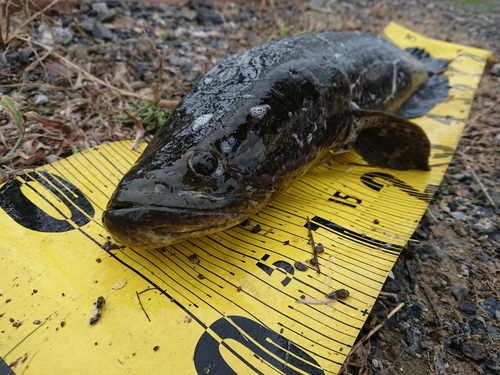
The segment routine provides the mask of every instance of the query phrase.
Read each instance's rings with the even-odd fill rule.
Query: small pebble
[[[294,263],[294,265],[296,269],[298,269],[300,271],[307,271],[308,269],[307,265],[304,264],[298,261]]]
[[[469,358],[475,361],[480,361],[486,359],[488,353],[484,346],[481,344],[477,342],[473,341],[466,341],[461,343],[461,350],[464,355]]]
[[[469,267],[468,266],[464,264],[460,264],[458,268],[459,272],[462,276],[467,277],[470,275]]]
[[[35,104],[39,105],[41,104],[45,104],[49,102],[49,98],[45,95],[37,95],[35,100]]]
[[[344,289],[340,289],[336,291],[336,294],[339,299],[344,299],[348,297],[349,297],[350,294],[348,290]]]
[[[315,247],[315,252],[319,254],[319,253],[323,253],[324,252],[324,248],[322,244],[320,243],[318,243]]]
[[[467,215],[462,212],[456,211],[452,212],[450,212],[450,215],[455,219],[459,221],[465,221],[467,219]]]
[[[491,69],[491,73],[495,75],[500,76],[500,63],[496,63],[498,64],[493,65]]]
[[[252,228],[251,233],[257,233],[261,231],[262,230],[259,224],[256,225]]]
[[[319,263],[318,262],[315,258],[313,258],[307,261],[312,265],[315,266]]]
[[[474,304],[470,302],[461,302],[459,305],[460,310],[467,314],[471,315],[475,314],[477,310],[477,306]]]

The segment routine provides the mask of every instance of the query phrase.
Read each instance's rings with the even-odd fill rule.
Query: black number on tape
[[[317,375],[324,375],[324,372],[313,358],[292,342],[281,335],[248,318],[239,316],[230,316],[226,318],[222,318],[213,323],[209,328],[212,334],[206,331],[201,336],[196,346],[194,354],[194,364],[198,374],[225,375],[238,374],[224,359],[219,348],[223,346],[251,370],[258,374],[263,374],[242,356],[243,355],[232,348],[230,341],[234,341],[248,349],[254,356],[277,370],[289,374],[297,373],[294,367],[299,369],[308,374]],[[241,334],[240,330],[248,337],[252,338],[252,342]],[[283,359],[284,363],[275,358]]]
[[[372,238],[363,233],[358,233],[324,218],[315,215],[311,220],[311,230],[316,231],[320,228],[322,228],[336,234],[341,238],[371,247],[378,248],[383,251],[392,252],[390,253],[402,251],[402,246]],[[303,227],[308,228],[308,224],[306,222]]]
[[[328,200],[332,202],[336,203],[355,208],[360,204],[362,203],[362,200],[356,197],[345,194],[338,190],[333,194],[333,198],[329,198]]]
[[[409,33],[405,36],[405,39],[414,42],[412,41],[416,41],[416,37],[413,35]]]
[[[16,180],[10,181],[0,188],[0,207],[15,221],[20,225],[28,229],[41,232],[66,232],[76,229],[75,226],[82,226],[88,223],[93,217],[95,213],[93,206],[79,189],[69,182],[58,176],[57,177],[47,172],[44,171],[40,172],[30,172],[18,178],[22,181]],[[24,185],[27,184],[37,182],[64,204],[72,215],[66,220],[57,219],[45,212],[24,195],[20,188]],[[34,189],[37,193],[63,215],[50,201],[42,191]],[[68,221],[72,221],[75,225],[73,225]]]
[[[280,269],[286,274],[294,275],[294,270],[293,266],[289,263],[285,261],[280,260],[274,262],[273,265],[278,269]],[[261,262],[257,262],[256,265],[270,276],[271,276],[275,269]],[[281,283],[284,287],[288,285],[292,279],[288,276],[285,276]],[[260,259],[266,261],[269,257],[268,253]]]
[[[378,192],[380,192],[384,186],[388,183],[406,193],[418,199],[426,202],[430,202],[434,194],[437,189],[437,186],[430,184],[428,185],[423,193],[414,188],[402,181],[389,174],[384,173],[380,172],[370,172],[365,174],[360,177],[361,181],[369,188]],[[381,179],[385,181],[385,183],[376,181],[376,179]]]

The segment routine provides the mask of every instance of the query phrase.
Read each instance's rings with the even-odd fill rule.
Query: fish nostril
[[[161,182],[155,182],[155,192],[160,193],[161,193],[168,189],[169,187],[169,185]],[[170,189],[172,193],[172,186]]]

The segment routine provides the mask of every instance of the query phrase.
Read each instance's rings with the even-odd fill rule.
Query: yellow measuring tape
[[[253,217],[251,226],[242,226],[158,250],[110,247],[101,222],[101,214],[116,184],[140,154],[130,150],[131,141],[102,145],[30,172],[0,187],[0,358],[0,374],[122,374],[126,373],[201,374],[337,374],[367,317],[389,272],[407,240],[411,236],[442,178],[447,166],[434,167],[430,172],[396,171],[358,166],[362,159],[353,152],[342,155],[330,166],[320,166],[311,171],[268,207]],[[420,46],[436,57],[452,60],[447,73],[451,87],[448,100],[438,105],[426,116],[416,121],[428,134],[432,144],[431,164],[449,163],[465,124],[489,52],[425,38],[393,23],[383,31],[386,37],[401,48]],[[312,257],[306,218],[310,217],[314,242],[323,244],[324,252],[318,254],[321,274],[308,262]],[[340,289],[346,289],[350,296],[334,301],[325,296]],[[304,272],[293,266],[298,260],[308,266]],[[104,298],[104,306],[94,306],[99,296]],[[251,231],[258,224],[262,230]],[[99,321],[91,326],[90,318]]]

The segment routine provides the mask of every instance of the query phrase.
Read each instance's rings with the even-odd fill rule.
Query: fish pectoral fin
[[[357,133],[352,146],[369,164],[381,167],[399,170],[417,169],[422,170],[429,170],[430,143],[424,131],[417,125],[409,121],[388,113],[376,111],[360,110],[354,110],[353,130]]]

